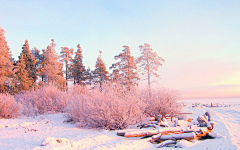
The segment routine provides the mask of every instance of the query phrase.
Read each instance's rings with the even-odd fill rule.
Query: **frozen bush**
[[[16,100],[21,103],[22,103],[23,107],[23,114],[27,116],[31,116],[41,114],[48,113],[52,113],[63,112],[63,111],[67,104],[67,99],[64,97],[67,97],[65,93],[60,90],[56,87],[52,85],[46,85],[39,89],[33,90],[34,91],[29,91],[16,95]]]
[[[18,117],[18,116],[20,113],[20,104],[17,103],[12,95],[4,94],[0,94],[0,117],[3,118],[14,118]]]
[[[177,114],[179,113],[182,107],[183,106],[179,105],[177,101],[179,100],[179,95],[178,91],[168,89],[164,88],[160,88],[162,89],[156,89],[151,91],[151,93],[150,97],[147,90],[143,90],[142,93],[142,97],[145,103],[146,103],[145,114],[149,116],[156,117],[159,115],[165,116],[168,114],[172,115]]]
[[[68,92],[66,93],[70,95],[78,94],[87,93],[88,91],[88,87],[84,85],[79,85],[77,84],[73,86],[74,87],[69,88]]]
[[[126,128],[129,124],[134,124],[139,121],[140,121],[143,114],[142,110],[143,110],[144,105],[141,100],[137,96],[136,91],[124,91],[115,86],[105,84],[101,91],[97,90],[89,91],[85,93],[79,94],[74,95],[70,101],[66,109],[69,115],[69,117],[75,121],[80,122],[83,126],[88,127],[94,128],[115,129],[121,129]]]

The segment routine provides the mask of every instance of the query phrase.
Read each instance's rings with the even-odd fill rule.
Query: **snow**
[[[22,117],[18,119],[0,119],[0,149],[32,149],[37,150],[48,149],[52,150],[79,149],[141,149],[158,149],[156,144],[148,142],[149,138],[142,139],[137,137],[129,138],[121,136],[117,136],[117,131],[111,131],[91,129],[84,129],[80,128],[75,124],[65,122],[66,118],[63,116],[66,114],[53,114],[49,115],[42,115],[34,117]],[[192,111],[194,113],[188,115],[196,120],[199,115],[203,115],[208,110],[211,114],[214,122],[216,123],[213,130],[212,134],[218,137],[215,139],[198,140],[191,142],[184,140],[182,140],[173,146],[165,147],[160,149],[170,149],[177,148],[194,150],[197,149],[216,149],[233,150],[240,149],[240,101],[230,102],[227,103],[226,100],[218,100],[217,103],[225,103],[224,107],[191,107],[193,101],[184,101],[187,105],[184,111],[188,112]],[[201,101],[195,101],[196,102],[204,103]]]

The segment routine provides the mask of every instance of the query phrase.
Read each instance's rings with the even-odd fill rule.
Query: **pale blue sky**
[[[76,49],[76,44],[81,44],[85,65],[93,69],[98,55],[99,49],[103,51],[102,57],[108,68],[115,61],[113,57],[122,51],[122,45],[129,45],[133,56],[137,56],[140,54],[138,46],[148,42],[156,52],[167,61],[158,69],[162,79],[154,86],[163,86],[179,90],[183,95],[183,97],[240,97],[240,0],[187,0],[183,1],[179,0],[172,1],[168,0],[128,0],[124,1],[92,0],[81,1],[47,0],[38,1],[34,0],[0,0],[0,26],[6,31],[5,35],[14,57],[17,58],[21,51],[25,40],[28,39],[30,48],[36,47],[39,49],[44,49],[51,43],[51,39],[54,38],[57,45],[56,50],[59,54],[61,47],[65,46]]]

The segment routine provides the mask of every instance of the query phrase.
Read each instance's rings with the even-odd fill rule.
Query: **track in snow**
[[[216,113],[216,117],[217,115],[220,119],[218,121],[223,123],[225,125],[229,132],[229,134],[231,137],[232,144],[233,144],[238,147],[239,150],[240,148],[240,116],[240,112],[239,107],[236,107],[236,109],[230,108],[232,109],[224,108],[219,108],[214,110]]]

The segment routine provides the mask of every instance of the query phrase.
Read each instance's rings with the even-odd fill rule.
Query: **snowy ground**
[[[56,114],[52,115],[44,115],[33,118],[22,117],[21,119],[0,119],[0,149],[6,150],[9,149],[32,149],[36,150],[41,149],[112,149],[157,149],[155,144],[149,143],[148,139],[132,138],[127,138],[116,135],[117,131],[101,131],[90,129],[83,129],[79,128],[74,124],[64,122],[64,114]],[[189,116],[196,119],[198,115],[203,115],[206,111],[210,111],[215,122],[217,123],[214,127],[213,132],[220,134],[222,138],[197,141],[193,143],[187,142],[181,143],[187,147],[181,149],[216,149],[233,150],[240,149],[240,106],[233,103],[240,104],[240,100],[231,103],[231,107],[218,107],[214,108],[206,107],[202,107],[194,108],[190,107],[193,101],[184,101],[188,104],[185,111],[192,111],[195,113]],[[174,149],[171,147],[164,147],[163,149]],[[221,99],[218,103],[224,103]],[[42,144],[46,146],[41,146]]]

